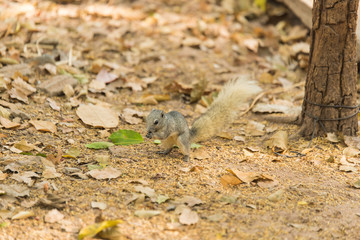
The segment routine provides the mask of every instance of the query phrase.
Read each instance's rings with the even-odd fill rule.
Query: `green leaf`
[[[1,224],[0,222],[0,228],[8,227],[10,224],[6,222],[2,222]]]
[[[82,85],[88,83],[88,81],[89,81],[87,76],[83,74],[74,74],[73,77],[78,80],[78,83]]]
[[[78,238],[80,240],[85,239],[83,238],[88,237],[89,238],[94,236],[105,229],[113,227],[117,225],[118,224],[124,222],[121,220],[108,220],[110,221],[105,221],[91,225],[85,227],[80,230]]]
[[[105,167],[101,165],[88,164],[87,166],[89,170],[99,169],[103,169]]]
[[[95,149],[104,149],[109,148],[109,147],[114,145],[113,143],[109,142],[95,142],[93,143],[88,144],[84,145],[88,148]]]
[[[19,154],[24,155],[34,155],[30,152],[22,152]]]
[[[192,143],[190,147],[192,150],[193,148],[197,149],[203,146],[204,145],[196,144],[197,143]]]
[[[43,153],[37,153],[36,156],[47,157],[47,155]]]
[[[141,135],[137,132],[130,130],[118,130],[110,135],[109,139],[116,145],[127,145],[138,144],[144,141]]]
[[[161,140],[154,140],[154,144],[158,144],[156,145],[161,144]]]
[[[266,10],[266,0],[255,0],[254,2],[256,6],[260,8],[261,10],[265,12]]]
[[[157,198],[156,202],[159,204],[163,203],[170,199],[167,195],[158,195]]]

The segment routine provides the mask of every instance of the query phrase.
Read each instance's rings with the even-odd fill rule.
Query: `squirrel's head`
[[[151,139],[153,136],[155,134],[165,126],[165,117],[166,119],[165,113],[161,110],[159,110],[153,109],[149,115],[147,116],[146,121],[147,132],[146,137]]]

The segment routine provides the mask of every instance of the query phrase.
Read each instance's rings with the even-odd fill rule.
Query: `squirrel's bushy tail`
[[[192,127],[190,131],[191,137],[191,142],[196,142],[205,140],[215,135],[221,131],[227,125],[233,122],[238,113],[239,106],[245,102],[248,98],[261,91],[261,88],[253,81],[251,81],[247,75],[242,75],[233,79],[226,83],[220,92],[218,96],[210,106],[206,112],[193,122]]]

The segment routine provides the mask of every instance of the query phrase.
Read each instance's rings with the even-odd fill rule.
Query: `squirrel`
[[[262,90],[254,81],[251,81],[247,75],[241,75],[227,82],[222,89],[216,98],[209,107],[207,111],[194,121],[191,128],[189,128],[186,120],[182,114],[176,111],[171,111],[167,113],[161,110],[153,109],[147,117],[146,120],[146,124],[147,132],[146,137],[150,139],[154,136],[162,141],[162,144],[165,150],[157,153],[165,154],[165,155],[171,152],[174,145],[177,145],[184,156],[183,160],[188,162],[189,158],[190,148],[191,143],[202,141],[207,139],[215,135],[227,125],[233,122],[237,114],[240,105],[246,101],[250,97],[258,93]]]

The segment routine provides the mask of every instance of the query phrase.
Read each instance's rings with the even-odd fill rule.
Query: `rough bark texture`
[[[357,12],[359,0],[314,0],[313,9],[313,23],[311,36],[310,59],[305,88],[305,95],[303,104],[301,117],[302,123],[301,133],[305,136],[309,136],[313,133],[314,119],[308,115],[314,116],[320,119],[333,119],[344,118],[355,113],[357,109],[338,108],[318,106],[308,102],[325,105],[332,105],[355,106],[357,102],[356,96],[357,92],[356,85],[357,68],[356,61],[356,30]],[[355,116],[345,120],[329,121],[322,121],[327,132],[341,132],[345,135],[356,135],[358,129],[357,124],[357,114]],[[323,129],[317,123],[315,133],[317,135],[323,133]]]

